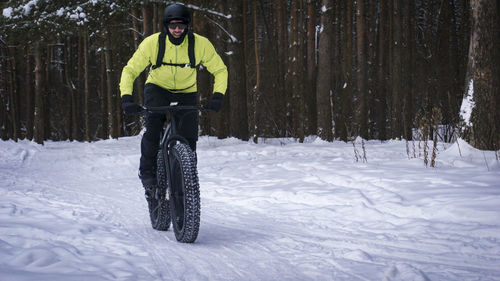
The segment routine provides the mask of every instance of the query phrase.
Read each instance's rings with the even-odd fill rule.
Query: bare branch
[[[222,30],[226,33],[231,40],[232,44],[233,43],[239,42],[239,41],[236,37],[231,34],[225,29],[217,22],[209,17],[205,15],[205,17],[215,24],[216,25]]]
[[[127,14],[132,17],[134,19],[140,22],[144,21],[143,20],[137,17],[130,13]]]
[[[144,34],[138,31],[133,28],[130,27],[124,30],[130,30],[138,34],[142,37],[144,37]]]
[[[204,8],[190,4],[185,4],[185,6],[191,9],[207,13],[222,17],[226,18],[227,19],[231,19],[232,17],[232,15],[228,15],[212,10]],[[177,1],[166,1],[166,4],[171,4],[178,3]]]

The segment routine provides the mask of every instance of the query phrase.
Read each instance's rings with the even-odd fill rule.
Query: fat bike
[[[173,104],[159,107],[145,107],[146,112],[158,114],[166,114],[170,121],[163,132],[157,156],[157,167],[156,171],[157,181],[157,187],[153,189],[148,207],[152,226],[154,229],[164,231],[168,230],[171,222],[177,241],[185,243],[193,243],[196,239],[198,235],[200,223],[200,189],[197,171],[197,161],[196,156],[188,144],[187,140],[178,134],[178,130],[181,126],[183,117],[189,114],[196,114],[200,111],[204,112],[209,111],[197,106],[184,106]]]

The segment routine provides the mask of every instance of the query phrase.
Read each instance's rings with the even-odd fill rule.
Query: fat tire
[[[170,156],[172,176],[172,185],[170,188],[170,203],[173,229],[177,240],[184,243],[193,243],[196,239],[198,235],[200,223],[200,190],[196,164],[196,158],[194,153],[187,144],[181,143],[177,143],[172,147]]]
[[[169,202],[166,196],[167,184],[167,179],[165,169],[164,158],[162,154],[162,150],[159,150],[157,157],[157,178],[158,186],[154,194],[152,194],[150,201],[151,201],[149,205],[148,203],[150,218],[153,229],[161,231],[168,231],[171,221],[171,217]]]

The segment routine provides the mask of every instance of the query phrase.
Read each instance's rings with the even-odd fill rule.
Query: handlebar
[[[206,109],[202,107],[198,106],[179,105],[175,105],[173,106],[163,106],[155,107],[143,106],[144,112],[143,110],[143,115],[145,112],[156,113],[163,113],[174,112],[184,110],[197,110],[203,112],[215,112],[214,110],[210,109]]]

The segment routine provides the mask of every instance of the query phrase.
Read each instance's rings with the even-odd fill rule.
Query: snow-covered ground
[[[304,145],[285,140],[271,140],[258,144],[231,139],[222,140],[206,137],[200,138],[198,155],[202,202],[201,228],[196,244],[177,243],[172,231],[158,232],[151,228],[144,198],[137,175],[140,140],[138,136],[89,143],[67,142],[48,142],[43,146],[27,141],[0,141],[0,280],[303,280],[500,280],[500,166],[493,152],[477,151],[461,141],[460,145],[440,144],[436,168],[426,168],[422,159],[408,159],[404,141],[383,142],[371,141],[366,143],[367,162],[356,162],[352,144],[340,142],[327,143],[311,137]],[[363,154],[359,142],[356,149]]]

